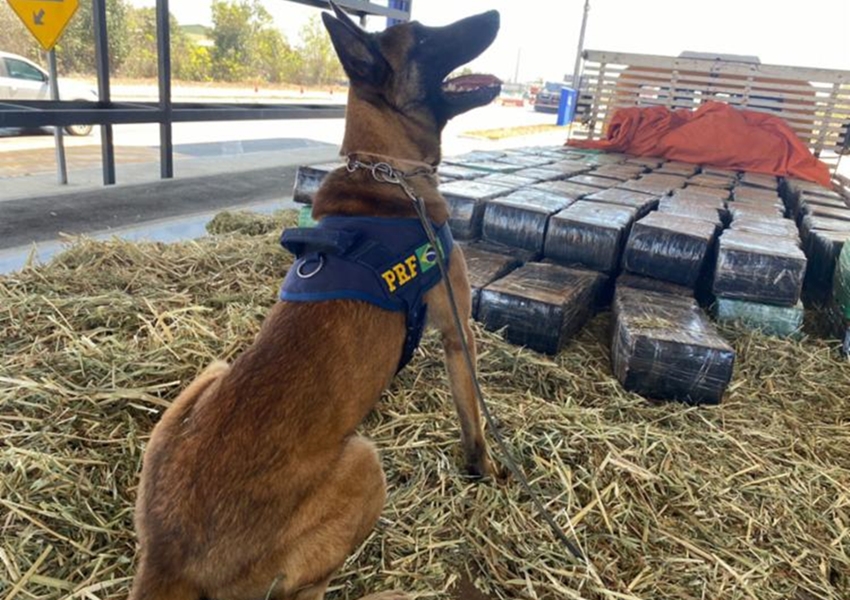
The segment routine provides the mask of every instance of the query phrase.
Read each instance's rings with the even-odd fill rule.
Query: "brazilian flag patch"
[[[438,254],[429,242],[414,250],[420,266],[420,272],[425,273],[433,267],[437,265]]]

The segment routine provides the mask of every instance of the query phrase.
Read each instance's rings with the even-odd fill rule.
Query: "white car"
[[[49,73],[33,62],[21,56],[0,51],[0,103],[4,100],[50,100]],[[98,97],[96,91],[88,86],[73,82],[59,80],[59,99],[64,100],[78,100],[97,101]],[[65,126],[65,130],[71,135],[82,136],[90,134],[93,129],[92,125]]]

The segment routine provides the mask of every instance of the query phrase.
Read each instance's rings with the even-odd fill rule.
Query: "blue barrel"
[[[561,92],[556,124],[560,126],[566,125],[572,122],[574,118],[576,110],[577,91],[571,88],[566,87],[562,87]]]

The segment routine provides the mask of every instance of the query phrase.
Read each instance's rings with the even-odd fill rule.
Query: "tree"
[[[299,50],[302,59],[302,63],[299,78],[299,83],[312,84],[326,84],[345,80],[345,76],[329,37],[318,15],[313,15],[300,31],[300,41]]]
[[[133,50],[127,57],[121,67],[120,74],[128,77],[149,78],[157,77],[158,70],[157,20],[155,8],[138,8],[128,7],[126,23],[128,44]],[[180,27],[173,15],[169,15],[171,50],[171,63],[172,77],[178,79],[206,79],[209,73],[198,66],[198,47]]]
[[[213,24],[212,37],[215,45],[212,52],[213,72],[214,78],[226,81],[240,81],[249,75],[248,67],[251,63],[251,48],[254,35],[271,21],[271,15],[255,0],[214,0],[212,4],[212,16]]]
[[[92,14],[92,1],[81,0],[77,12],[71,20],[56,47],[60,70],[66,73],[89,74],[96,72],[96,59],[94,30]],[[127,6],[126,0],[106,0],[106,22],[108,41],[110,73],[117,73],[131,50],[128,38],[128,31],[126,22]]]
[[[0,49],[27,57],[37,62],[43,62],[40,47],[35,39],[29,32],[15,13],[7,3],[0,1]]]

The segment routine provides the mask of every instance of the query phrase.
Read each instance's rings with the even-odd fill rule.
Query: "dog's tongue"
[[[443,91],[449,93],[463,93],[485,88],[495,87],[501,85],[502,81],[493,75],[481,74],[471,74],[454,77],[445,81],[442,85]]]

